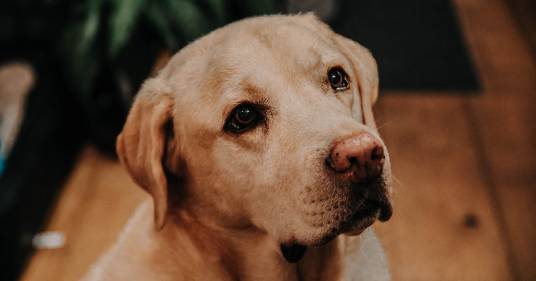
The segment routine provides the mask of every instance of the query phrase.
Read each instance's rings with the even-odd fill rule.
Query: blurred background
[[[531,0],[259,0],[255,1],[237,0],[3,0],[0,4],[0,265],[0,280],[78,280],[93,262],[113,241],[134,208],[146,196],[132,182],[115,157],[114,142],[137,90],[143,81],[165,63],[170,56],[189,42],[224,24],[253,15],[313,11],[336,31],[368,47],[379,62],[381,96],[375,110],[380,131],[390,150],[395,178],[395,215],[388,223],[376,226],[388,253],[394,280],[536,280],[536,2]]]

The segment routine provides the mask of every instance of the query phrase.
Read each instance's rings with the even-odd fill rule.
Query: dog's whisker
[[[391,176],[393,180],[397,186],[398,187],[404,188],[405,187],[405,183],[399,179],[399,178],[394,175]]]
[[[392,123],[393,122],[386,122],[382,124],[378,124],[377,127],[377,129],[378,131],[386,127]]]

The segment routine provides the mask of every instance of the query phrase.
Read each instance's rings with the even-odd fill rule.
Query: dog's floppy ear
[[[117,138],[116,147],[118,157],[136,183],[149,193],[153,197],[155,226],[158,230],[164,226],[168,207],[168,184],[165,169],[165,156],[167,149],[168,134],[172,133],[173,125],[172,115],[174,102],[170,90],[163,81],[157,78],[152,78],[144,83],[131,108],[122,131]]]
[[[375,103],[378,97],[379,87],[378,74],[376,62],[368,50],[357,43],[336,33],[335,38],[337,43],[345,54],[350,60],[354,69],[353,69],[357,76],[360,94],[362,98],[361,103],[363,114],[364,123],[370,126],[375,126],[371,108]]]

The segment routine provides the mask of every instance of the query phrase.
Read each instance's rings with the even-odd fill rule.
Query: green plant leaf
[[[88,98],[90,90],[95,78],[97,68],[99,64],[96,49],[97,38],[101,21],[101,11],[103,0],[87,0],[84,5],[86,13],[83,21],[73,23],[67,26],[63,32],[62,37],[59,43],[59,49],[62,54],[61,58],[63,59],[62,63],[66,70],[65,72],[69,79],[68,80],[72,89],[80,94],[82,99]]]
[[[276,4],[274,0],[258,0],[254,1],[244,0],[240,2],[243,4],[244,9],[247,13],[250,16],[254,15],[258,15],[269,14],[275,12],[276,8]]]
[[[125,46],[132,31],[135,26],[146,3],[146,0],[111,0],[112,6],[112,11],[110,17],[109,47],[109,54],[112,59],[116,57],[122,48]]]
[[[80,55],[87,53],[92,46],[96,40],[97,34],[100,24],[100,12],[103,2],[102,0],[87,0],[87,12],[86,19],[83,24],[80,37],[78,42],[75,46],[76,53]]]
[[[226,20],[226,0],[203,0],[207,5],[210,10],[211,10],[212,14],[216,16],[217,17],[211,21],[214,22],[216,26],[219,26],[225,24]]]
[[[88,99],[91,87],[95,79],[99,63],[99,59],[96,55],[95,42],[95,38],[88,35],[85,31],[87,31],[87,25],[81,23],[73,24],[65,29],[60,45],[61,58],[63,59],[62,63],[65,69],[65,74],[67,75],[69,84],[72,90],[79,94],[81,99],[84,100]]]
[[[175,29],[179,31],[186,40],[190,41],[202,35],[210,30],[210,20],[195,3],[195,0],[190,1],[186,0],[161,0],[164,1],[167,7],[168,16]]]
[[[162,6],[162,2],[153,1],[148,5],[146,15],[149,22],[160,36],[161,36],[166,46],[171,50],[176,50],[180,45],[180,38],[177,36],[175,36],[171,26],[166,16],[166,12]]]

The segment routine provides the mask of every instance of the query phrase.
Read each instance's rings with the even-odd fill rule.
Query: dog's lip
[[[354,213],[349,222],[344,225],[342,229],[342,233],[353,235],[357,235],[363,232],[367,228],[373,224],[379,216],[380,210],[376,208],[364,208]]]
[[[355,225],[344,231],[341,233],[346,235],[353,236],[359,235],[365,230],[369,227],[375,222],[376,218],[372,217],[368,217],[364,219],[363,219]]]
[[[352,219],[356,219],[355,217],[360,215],[365,216],[373,209],[378,209],[379,212],[376,218],[382,222],[388,221],[391,218],[393,211],[390,199],[390,195],[387,191],[385,186],[386,184],[382,176],[380,176],[361,184],[353,184],[351,189],[359,192],[355,196],[361,199],[356,202],[359,206],[352,216]]]
[[[382,222],[389,220],[392,215],[392,207],[389,202],[385,203],[365,200],[361,205],[363,205],[357,209],[351,217],[349,221],[343,225],[340,232],[349,235],[357,235],[361,234],[364,230],[372,225],[377,219]]]
[[[385,222],[389,220],[392,217],[393,213],[393,209],[391,203],[387,200],[389,199],[385,199],[384,202],[380,202],[380,212],[378,218],[381,222]]]

